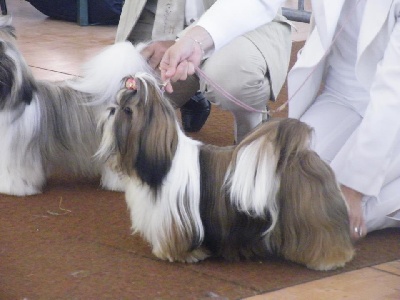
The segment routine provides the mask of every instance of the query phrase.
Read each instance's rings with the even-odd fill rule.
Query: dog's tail
[[[133,76],[138,72],[143,72],[154,73],[140,53],[141,45],[135,46],[128,42],[121,42],[110,46],[98,54],[84,65],[82,71],[82,77],[68,82],[73,89],[93,95],[96,102],[92,104],[110,103],[115,101],[115,97],[118,91],[122,88],[122,79],[128,76]]]

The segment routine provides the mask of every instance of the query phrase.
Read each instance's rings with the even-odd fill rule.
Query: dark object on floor
[[[187,103],[180,108],[182,121],[182,125],[185,132],[198,132],[202,128],[206,121],[210,113],[211,109],[211,104],[204,96],[201,92],[197,92]]]
[[[4,0],[0,0],[0,4],[2,15],[7,15],[7,10],[6,1]]]
[[[88,20],[90,24],[111,24],[115,25],[118,24],[124,0],[88,0]],[[44,14],[52,18],[57,19],[74,22],[76,22],[78,17],[78,9],[76,0],[26,0],[38,10]]]

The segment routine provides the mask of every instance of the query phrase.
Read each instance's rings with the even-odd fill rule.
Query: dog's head
[[[15,44],[15,32],[14,27],[11,26],[11,17],[4,16],[0,18],[0,109],[14,109],[23,104],[29,104],[32,100],[33,94],[36,89],[35,81],[24,59]]]
[[[117,105],[108,109],[108,114],[101,123],[102,139],[98,155],[112,162],[114,168],[128,176],[136,176],[144,183],[157,190],[170,169],[177,146],[178,141],[177,124],[173,107],[163,95],[155,78],[147,73],[139,73],[134,77],[124,78],[125,87],[117,94]]]

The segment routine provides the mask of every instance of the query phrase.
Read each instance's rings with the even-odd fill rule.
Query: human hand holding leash
[[[171,40],[167,40],[165,41],[156,41],[151,43],[142,50],[141,53],[143,56],[148,62],[150,66],[154,69],[156,69],[159,65],[165,53],[175,42],[176,41]]]
[[[171,83],[179,80],[186,80],[189,75],[193,75],[195,73],[195,69],[199,66],[204,56],[204,54],[212,48],[214,44],[212,38],[205,29],[199,26],[195,26],[182,37],[177,40],[175,44],[170,47],[165,53],[160,63],[161,78],[165,83],[165,90],[171,94],[173,90]]]

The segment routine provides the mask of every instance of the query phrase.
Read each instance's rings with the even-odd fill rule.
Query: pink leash
[[[357,0],[356,4],[354,6],[351,10],[346,17],[345,21],[335,35],[331,43],[324,54],[319,62],[313,68],[310,73],[303,82],[297,89],[290,98],[284,102],[284,103],[274,110],[259,110],[255,109],[241,101],[229,93],[219,85],[208,77],[199,67],[195,67],[195,70],[199,78],[202,78],[210,85],[222,95],[232,102],[250,112],[253,112],[271,115],[273,113],[282,111],[295,96],[297,95],[301,88],[303,88],[305,84],[316,70],[317,67],[321,61],[327,57],[330,51],[337,39],[352,16],[354,12],[361,0]]]

